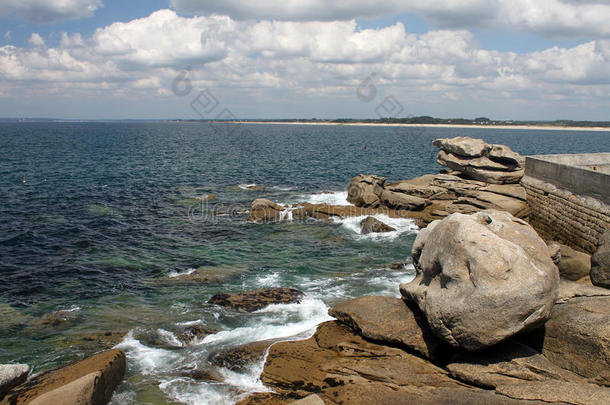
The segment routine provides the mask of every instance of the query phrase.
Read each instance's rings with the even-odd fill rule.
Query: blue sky
[[[257,2],[196,0],[134,0],[126,2],[111,0],[0,0],[0,117],[49,117],[82,119],[149,118],[212,118],[223,110],[238,118],[334,118],[339,117],[376,118],[387,100],[396,100],[400,107],[392,112],[401,116],[428,115],[443,117],[488,116],[499,119],[561,119],[610,120],[610,3],[601,0],[431,0],[425,3],[412,0],[389,0],[375,4],[362,0],[340,0],[330,3],[320,0],[299,0],[297,8],[290,1],[262,0]],[[217,101],[217,109],[206,113],[193,107],[202,93]],[[373,85],[376,97],[363,101],[358,88]],[[173,85],[183,75],[190,85],[188,92],[176,92]]]

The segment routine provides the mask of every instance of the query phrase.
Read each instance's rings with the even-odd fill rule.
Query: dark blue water
[[[249,321],[226,314],[217,319],[203,303],[215,292],[270,285],[299,287],[324,304],[343,297],[386,292],[400,276],[374,272],[391,261],[407,260],[415,234],[409,231],[391,240],[361,240],[350,233],[349,225],[307,224],[249,225],[242,213],[254,198],[265,197],[281,202],[304,200],[325,190],[344,191],[350,179],[360,173],[380,174],[393,181],[438,172],[432,140],[440,137],[469,136],[507,145],[522,154],[610,152],[610,132],[332,126],[264,125],[227,126],[192,123],[2,123],[0,127],[0,312],[0,362],[25,361],[44,369],[93,350],[65,343],[77,332],[163,327],[170,330],[175,320],[211,322],[222,329],[240,328]],[[244,269],[236,276],[217,284],[196,287],[172,286],[156,282],[169,274],[203,266]],[[47,313],[68,308],[78,312],[78,320],[73,326],[36,328],[36,320]],[[167,399],[190,404],[175,391],[196,391],[202,387],[170,381],[162,391]],[[212,193],[218,197],[208,206],[198,207],[191,198]],[[239,184],[264,184],[265,191],[246,191]],[[134,403],[135,382],[123,395]],[[119,313],[134,310],[134,316],[126,317]],[[270,317],[272,325],[286,321]],[[136,367],[133,375],[147,374]],[[219,398],[230,398],[221,389]],[[144,349],[131,347],[133,354]]]

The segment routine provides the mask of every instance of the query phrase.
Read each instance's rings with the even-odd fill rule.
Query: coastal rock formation
[[[503,385],[517,384],[527,381],[541,381],[554,380],[581,383],[586,383],[585,379],[552,363],[544,356],[525,344],[513,341],[508,341],[483,351],[471,353],[461,353],[454,355],[447,367],[452,376],[462,381],[482,388],[493,389]]]
[[[267,199],[257,199],[252,202],[248,219],[248,221],[257,222],[271,222],[279,220],[281,212],[285,210],[285,207],[282,206]]]
[[[356,206],[338,206],[323,204],[312,204],[308,203],[296,204],[291,207],[285,207],[267,200],[255,200],[252,204],[248,220],[252,222],[264,223],[285,220],[302,220],[310,218],[327,222],[334,217],[339,218],[383,214],[393,218],[413,218],[419,226],[424,227],[431,222],[457,212],[465,214],[469,214],[488,209],[506,211],[519,218],[527,219],[530,211],[526,201],[526,192],[520,185],[515,184],[495,185],[447,174],[437,175],[426,175],[409,180],[405,180],[381,186],[379,181],[374,187],[369,185],[367,195],[377,189],[379,203],[372,204],[378,208],[369,207],[362,199],[351,199]],[[364,175],[359,175],[349,184],[368,184],[361,181]]]
[[[200,324],[186,327],[177,336],[178,340],[180,341],[185,345],[191,345],[200,341],[209,335],[214,334],[219,332],[219,330],[214,328],[210,328]]]
[[[208,359],[210,363],[218,367],[222,367],[235,372],[246,372],[247,368],[254,363],[262,360],[267,350],[270,346],[278,341],[277,339],[266,340],[253,342],[226,349],[210,354]]]
[[[551,258],[558,268],[559,268],[560,276],[565,279],[575,281],[579,280],[589,275],[591,268],[591,256],[587,254],[575,250],[565,245],[560,244],[556,242],[549,242],[548,245],[551,252]]]
[[[380,206],[380,196],[383,191],[383,188],[386,178],[374,175],[368,175],[360,174],[350,181],[348,188],[348,195],[347,200],[351,203],[359,207],[376,208]]]
[[[384,223],[373,217],[369,216],[361,221],[361,234],[378,233],[383,233],[396,231],[396,229]]]
[[[559,298],[552,310],[550,319],[543,327],[526,335],[524,342],[541,352],[551,361],[561,367],[588,378],[602,378],[610,384],[610,293],[607,289],[566,281],[561,281],[559,291]]]
[[[304,296],[304,293],[298,290],[290,288],[266,288],[261,289],[246,291],[239,293],[228,294],[224,293],[214,295],[208,302],[208,303],[230,308],[237,311],[244,312],[253,312],[261,309],[269,305],[276,304],[282,304],[299,303]]]
[[[529,225],[505,212],[489,210],[471,215],[454,214],[443,220],[434,222],[420,232],[414,244],[412,254],[418,276],[410,283],[401,285],[400,290],[405,300],[416,303],[425,314],[429,324],[434,333],[452,345],[462,347],[468,350],[476,350],[496,344],[521,331],[539,326],[547,320],[556,299],[559,280],[557,269],[547,254],[547,246]]]
[[[0,367],[0,401],[4,396],[4,395],[14,387],[26,381],[28,375],[30,371],[29,366],[25,364],[2,364]]]
[[[610,229],[604,232],[598,243],[597,250],[591,258],[591,268],[590,275],[592,283],[597,286],[606,288],[610,288]]]
[[[34,377],[25,383],[14,388],[8,392],[0,404],[5,405],[20,405],[30,404],[35,405],[62,404],[104,405],[109,402],[117,385],[122,381],[126,366],[125,352],[117,349],[103,352],[76,363],[57,369],[45,372]]]
[[[488,145],[483,140],[466,137],[459,137],[450,139],[437,139],[432,143],[440,149],[436,159],[438,163],[464,174],[471,179],[493,184],[511,184],[518,183],[524,174],[524,159],[505,145]]]
[[[326,322],[319,326],[314,336],[306,340],[275,343],[269,350],[264,370],[261,376],[262,381],[280,393],[291,392],[302,398],[312,393],[321,394],[328,398],[323,392],[337,386],[351,386],[374,381],[384,386],[397,389],[401,387],[454,388],[463,388],[464,384],[458,382],[449,377],[446,371],[400,349],[369,342],[356,334],[348,327],[338,322]],[[339,402],[339,398],[334,398],[332,402]]]
[[[417,308],[409,308],[403,300],[389,297],[365,296],[338,304],[329,310],[329,314],[348,326],[366,339],[406,348],[414,351],[426,358],[433,358],[444,347],[444,343],[434,335],[428,326],[424,316]]]

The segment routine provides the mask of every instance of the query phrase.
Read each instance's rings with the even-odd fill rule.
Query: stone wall
[[[554,240],[590,254],[595,252],[598,239],[605,230],[610,227],[610,210],[608,206],[593,198],[578,196],[566,190],[558,188],[551,184],[527,176],[522,179],[522,184],[527,192],[528,203],[531,209],[530,223],[545,240]]]

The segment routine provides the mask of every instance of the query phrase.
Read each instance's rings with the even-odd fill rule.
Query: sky
[[[610,0],[347,0],[120,0],[0,0],[0,117],[88,119],[353,118],[406,117],[424,115],[446,118],[473,118],[483,116],[501,120],[610,120]]]

